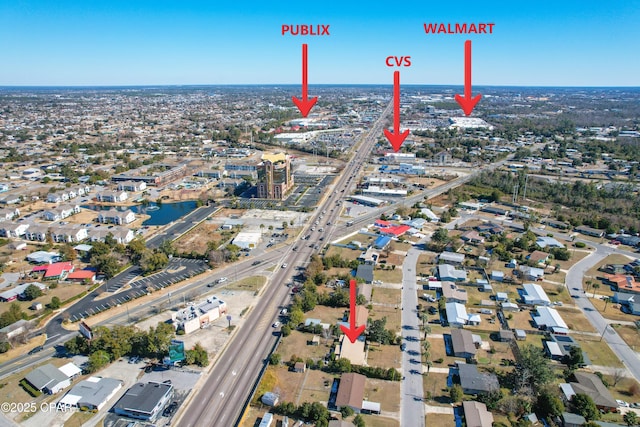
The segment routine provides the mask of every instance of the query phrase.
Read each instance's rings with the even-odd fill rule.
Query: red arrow
[[[343,325],[339,325],[341,329],[353,344],[362,333],[363,333],[365,329],[365,325],[361,325],[356,328],[356,315],[355,311],[356,305],[356,280],[350,280],[350,313],[349,315],[350,327],[348,328]]]
[[[471,67],[471,40],[467,40],[465,43],[465,67],[464,98],[456,93],[455,99],[463,110],[466,116],[470,115],[482,96],[479,94],[472,98]]]
[[[406,130],[400,134],[400,75],[399,71],[394,71],[394,126],[393,133],[386,129],[384,129],[384,134],[391,144],[394,152],[398,152],[402,144],[408,135],[410,130]]]
[[[302,100],[301,100],[294,96],[292,99],[293,103],[297,106],[301,113],[303,117],[307,117],[311,109],[317,101],[317,96],[308,101],[308,81],[307,76],[308,72],[307,55],[307,44],[302,44]]]

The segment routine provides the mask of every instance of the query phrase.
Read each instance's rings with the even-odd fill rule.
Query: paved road
[[[310,238],[295,243],[288,247],[279,264],[287,267],[276,269],[259,303],[249,314],[243,326],[232,339],[227,348],[206,379],[192,395],[190,404],[184,405],[177,417],[176,422],[182,426],[226,426],[237,425],[255,384],[277,338],[272,332],[271,323],[276,319],[278,310],[287,303],[290,289],[283,285],[288,282],[292,276],[307,265],[312,254],[316,252],[315,245],[319,247],[330,230],[318,231],[330,221],[333,225],[338,219],[339,211],[336,207],[336,203],[357,181],[356,177],[382,131],[383,124],[391,112],[392,102],[387,107],[354,151],[354,155],[341,174],[331,190],[327,191],[316,212],[301,232],[301,236]]]
[[[602,244],[595,244],[596,251],[588,256],[584,258],[568,270],[566,281],[567,286],[577,306],[581,308],[587,318],[594,327],[607,343],[612,350],[624,364],[636,380],[640,381],[640,359],[637,353],[630,348],[612,327],[609,326],[608,322],[592,304],[590,300],[585,296],[582,286],[582,279],[587,271],[614,251],[619,252]]]
[[[417,308],[418,302],[416,284],[416,267],[420,251],[412,247],[408,252],[403,264],[402,313],[402,331],[403,343],[407,346],[402,354],[402,367],[403,379],[401,383],[401,426],[413,426],[420,427],[424,426],[425,414],[422,373],[420,330],[421,321],[418,317]]]

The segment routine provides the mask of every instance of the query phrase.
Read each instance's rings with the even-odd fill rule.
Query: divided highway
[[[190,405],[183,409],[178,423],[182,426],[214,426],[239,424],[245,405],[275,343],[279,332],[270,326],[276,319],[281,308],[286,305],[290,296],[290,289],[285,285],[299,268],[304,268],[315,251],[314,246],[322,244],[325,234],[318,230],[330,222],[332,228],[339,217],[340,209],[336,206],[343,194],[348,194],[351,187],[357,181],[356,177],[380,135],[384,124],[393,107],[390,103],[355,150],[352,158],[334,185],[332,192],[326,196],[308,225],[304,229],[302,235],[310,237],[306,240],[301,240],[289,247],[282,257],[265,289],[258,305],[252,309],[244,325],[236,334],[202,385],[192,393]]]

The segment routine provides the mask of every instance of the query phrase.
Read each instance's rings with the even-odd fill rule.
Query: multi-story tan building
[[[282,153],[276,154],[263,154],[262,161],[258,166],[258,177],[257,190],[258,198],[280,200],[284,199],[286,195],[292,188],[294,184],[289,155]]]

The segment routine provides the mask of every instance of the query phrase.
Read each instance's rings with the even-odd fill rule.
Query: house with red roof
[[[88,280],[92,282],[96,279],[96,271],[90,270],[77,270],[71,272],[67,274],[66,280],[71,281],[84,282],[82,281]]]
[[[411,229],[411,227],[407,225],[393,225],[381,230],[382,235],[383,234],[392,235],[396,237],[402,236],[404,234]]]
[[[57,279],[64,279],[67,274],[74,271],[74,265],[70,262],[56,262],[58,263],[48,264],[37,266],[32,269],[32,273],[44,272],[43,278],[52,280]]]

